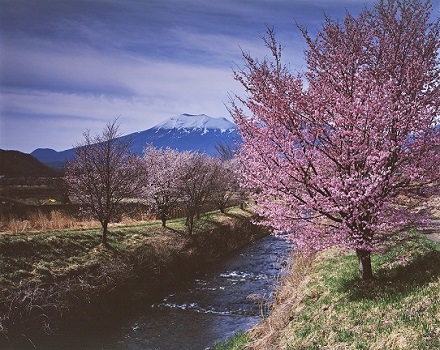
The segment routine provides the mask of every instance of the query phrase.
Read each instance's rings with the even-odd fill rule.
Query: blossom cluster
[[[332,246],[371,252],[376,251],[402,233],[402,229],[418,220],[425,220],[422,212],[415,212],[406,202],[409,197],[423,199],[424,195],[438,190],[440,167],[440,130],[438,123],[440,108],[440,62],[438,56],[440,48],[439,23],[429,23],[430,5],[414,1],[391,1],[378,3],[373,10],[366,9],[356,18],[348,14],[342,24],[328,19],[316,38],[311,38],[305,29],[301,29],[309,47],[306,52],[307,72],[293,75],[287,65],[282,64],[281,50],[272,29],[264,41],[273,55],[273,60],[265,59],[261,62],[244,53],[245,67],[234,74],[235,78],[242,83],[247,93],[246,97],[237,97],[231,104],[230,111],[239,128],[243,141],[240,156],[243,174],[242,185],[251,195],[255,209],[277,233],[284,234],[294,241],[296,246],[306,251],[320,250]]]

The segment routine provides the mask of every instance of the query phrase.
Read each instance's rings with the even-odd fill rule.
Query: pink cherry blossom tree
[[[181,185],[180,179],[184,172],[186,166],[185,162],[187,158],[185,154],[169,148],[163,149],[157,149],[152,146],[148,146],[144,151],[143,160],[143,177],[142,197],[146,199],[149,204],[153,207],[156,212],[158,217],[162,222],[162,226],[165,227],[167,219],[170,217],[170,212],[174,206],[176,206],[181,198],[181,193],[180,189]]]
[[[312,38],[305,29],[301,29],[308,46],[305,53],[307,66],[306,72],[294,74],[282,60],[281,49],[275,38],[274,31],[269,29],[265,41],[274,58],[260,61],[244,53],[245,67],[234,74],[246,90],[246,97],[236,96],[231,103],[230,111],[240,130],[243,140],[240,156],[242,164],[243,184],[255,202],[255,209],[276,232],[286,234],[294,241],[297,248],[308,252],[336,246],[355,250],[359,261],[359,272],[362,279],[372,279],[370,254],[385,247],[402,234],[402,229],[420,219],[420,215],[404,204],[402,199],[411,194],[438,191],[440,168],[438,117],[440,113],[440,32],[439,21],[430,22],[431,4],[417,0],[380,1],[371,9],[366,9],[357,17],[348,14],[341,24],[328,18],[316,38]]]
[[[136,196],[140,186],[139,175],[139,161],[138,157],[130,154],[129,143],[118,137],[118,125],[115,121],[106,125],[101,134],[91,135],[89,131],[84,132],[84,141],[75,148],[76,157],[67,165],[65,179],[68,185],[72,200],[83,204],[102,225],[102,244],[107,245],[108,224],[113,220],[118,212],[119,206],[122,201]]]

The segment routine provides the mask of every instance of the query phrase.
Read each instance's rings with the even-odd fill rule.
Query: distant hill
[[[149,129],[120,137],[123,139],[128,139],[131,143],[131,150],[133,153],[142,154],[144,148],[150,144],[158,148],[170,147],[179,151],[195,151],[214,156],[218,153],[217,149],[218,145],[228,146],[232,148],[236,148],[236,143],[240,142],[241,138],[238,134],[236,125],[225,118],[213,118],[203,114],[195,115],[187,114],[183,114],[178,116],[172,117],[157,125]],[[46,149],[38,148],[30,154],[36,158],[55,169],[61,168],[64,163],[74,157],[74,148],[59,152],[51,149]]]
[[[58,152],[52,149],[46,148],[38,148],[31,153],[31,155],[49,167],[56,170],[61,170],[66,162],[73,159],[75,154],[74,148],[63,151]]]
[[[31,155],[17,151],[13,150],[0,150],[0,176],[15,177],[55,177],[59,175],[58,173],[46,165],[41,162]]]

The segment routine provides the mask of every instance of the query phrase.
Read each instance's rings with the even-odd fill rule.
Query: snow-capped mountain
[[[195,115],[187,114],[183,114],[175,117],[172,117],[161,123],[155,126],[154,129],[158,130],[163,129],[168,130],[172,129],[183,130],[205,130],[205,134],[209,130],[219,130],[224,132],[236,129],[236,125],[230,121],[225,118],[214,118],[204,115],[206,114]]]
[[[151,144],[155,147],[162,148],[168,147],[182,151],[196,151],[212,155],[217,154],[216,145],[221,144],[234,146],[235,142],[239,140],[236,125],[224,118],[213,118],[203,114],[197,115],[183,114],[168,119],[150,129],[125,136],[131,140],[132,152],[141,153],[146,146]]]
[[[169,147],[181,151],[195,151],[208,154],[213,156],[217,155],[217,146],[220,144],[236,148],[236,143],[240,141],[240,137],[237,132],[237,128],[235,124],[225,118],[213,118],[203,114],[196,115],[186,114],[172,117],[157,125],[149,129],[120,137],[131,141],[131,152],[141,154],[144,148],[151,144],[155,147],[160,148]],[[55,168],[59,168],[68,160],[72,159],[75,153],[73,148],[60,152],[50,149],[45,149],[39,148],[31,153],[35,158],[48,165]]]

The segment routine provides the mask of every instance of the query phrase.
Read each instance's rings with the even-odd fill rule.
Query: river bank
[[[261,349],[434,349],[440,349],[440,303],[438,298],[440,289],[440,244],[427,238],[422,234],[417,232],[401,246],[392,249],[384,255],[374,254],[372,261],[375,279],[369,282],[360,281],[357,276],[355,254],[329,250],[321,252],[314,257],[306,259],[296,256],[291,270],[282,282],[272,307],[272,312],[270,316],[250,331],[231,339],[226,343],[218,346],[218,350]]]
[[[0,323],[1,343],[14,347],[30,345],[43,334],[59,334],[67,331],[72,323],[78,324],[76,331],[86,330],[90,325],[98,326],[110,317],[134,307],[138,298],[151,298],[167,290],[192,273],[200,266],[212,263],[267,233],[250,223],[251,213],[235,208],[224,214],[217,212],[206,214],[199,222],[195,234],[187,236],[183,220],[170,220],[167,228],[161,228],[157,221],[130,226],[115,225],[110,228],[109,247],[99,245],[99,230],[68,230],[48,232],[12,234],[0,236],[0,268],[2,273],[0,279]]]

